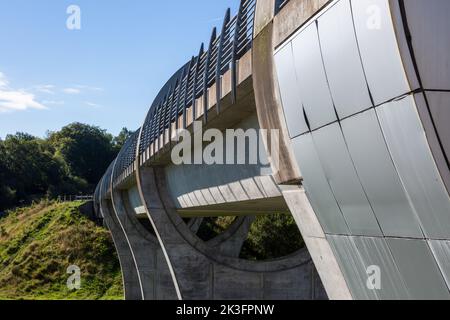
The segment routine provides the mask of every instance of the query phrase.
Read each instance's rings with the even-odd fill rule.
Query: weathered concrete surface
[[[125,299],[128,300],[142,300],[142,293],[137,270],[131,251],[124,233],[114,213],[110,200],[103,200],[100,205],[101,212],[107,227],[110,230],[119,259],[122,273]]]
[[[272,169],[268,166],[263,166],[262,163],[269,163],[264,149],[259,151],[258,164],[250,165],[241,165],[233,164],[223,165],[219,164],[209,165],[205,164],[191,165],[167,165],[165,169],[167,186],[173,202],[182,216],[211,216],[211,214],[230,215],[264,214],[278,212],[287,212],[288,208],[283,200],[280,189],[269,174]],[[254,133],[255,144],[259,144],[259,138],[257,132],[259,125],[256,112],[227,129],[240,129]],[[203,144],[194,144],[192,153],[203,152]],[[249,147],[245,151],[245,157],[249,158]],[[223,154],[224,162],[228,152],[226,148]],[[235,153],[233,162],[237,163],[237,153]],[[227,140],[223,144],[231,142]]]
[[[252,71],[252,50],[248,50],[237,62],[236,79],[237,84],[236,93],[236,102],[232,98],[232,78],[231,71],[227,71],[221,78],[221,94],[220,109],[218,109],[216,99],[208,101],[207,120],[203,127],[204,130],[211,128],[219,129],[232,128],[235,124],[248,117],[255,111],[255,104],[253,92]],[[172,140],[175,134],[174,130],[170,138],[168,134],[160,140],[159,146],[157,146],[158,142],[153,143],[142,155],[139,155],[141,159],[141,164],[164,165],[170,163],[170,154],[174,144]],[[177,122],[181,124],[186,120],[186,129],[193,134],[194,130],[193,120],[201,121],[202,121],[204,112],[201,106],[205,98],[202,96],[197,99],[198,103],[196,109],[202,112],[196,113],[196,119],[193,119],[192,107],[187,108],[187,115],[181,115]],[[207,95],[211,95],[209,92],[216,88],[216,86],[208,89]]]
[[[318,273],[324,284],[326,284],[325,289],[328,295],[331,300],[351,300],[352,297],[338,264],[321,226],[313,210],[304,190],[300,187],[294,186],[284,187],[283,194],[300,229],[301,233],[317,269]]]
[[[255,13],[255,14],[254,37],[258,36],[261,31],[270,23],[271,23],[274,17],[275,9],[275,1],[269,0],[258,0],[258,1]]]
[[[112,191],[112,199],[113,207],[119,223],[125,234],[130,247],[133,258],[135,262],[142,290],[143,300],[172,300],[177,299],[173,285],[169,282],[170,274],[157,241],[138,221],[134,212],[129,203],[127,193],[119,190]]]
[[[141,225],[128,198],[130,193],[125,190],[117,190],[113,192],[114,206],[110,200],[101,207],[102,213],[106,215],[107,226],[113,235],[120,258],[126,291],[125,299],[130,300],[171,300],[178,299],[166,260],[157,240],[152,234]],[[238,257],[242,246],[247,237],[248,231],[254,219],[253,217],[241,217],[236,220],[229,229],[217,237],[207,242],[207,245],[217,252],[232,257]],[[195,235],[202,220],[197,218],[190,221],[186,225]]]
[[[214,205],[207,205],[196,207],[190,207],[183,209],[176,209],[179,215],[186,218],[203,217],[230,216],[242,216],[265,215],[269,215],[275,213],[289,213],[289,209],[282,195],[277,197],[265,198],[261,198],[258,200],[250,200],[233,202]]]
[[[277,151],[279,155],[279,168],[273,168],[275,181],[279,184],[298,182],[302,179],[298,167],[294,165],[293,155],[288,132],[281,103],[276,81],[268,81],[268,79],[276,79],[274,64],[272,41],[273,31],[273,23],[269,23],[259,34],[254,40],[253,45],[253,79],[257,110],[260,128],[270,130],[280,130],[279,147]],[[266,151],[269,156],[271,155],[269,142],[265,141]]]
[[[225,256],[229,257],[238,258],[240,254],[242,247],[248,236],[249,230],[256,217],[248,216],[246,217],[241,217],[237,218],[230,228],[220,235],[207,242],[208,246],[216,248]]]

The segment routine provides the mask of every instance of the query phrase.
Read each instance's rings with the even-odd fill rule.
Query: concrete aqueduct
[[[128,141],[99,184],[95,194],[95,209],[111,230],[122,267],[126,299],[450,299],[450,293],[450,125],[450,2],[446,0],[292,0],[283,2],[271,0],[242,0],[237,16],[226,13],[222,29],[213,31],[210,43],[169,79],[154,101],[142,126]],[[271,175],[261,175],[261,165],[173,165],[170,154],[177,142],[171,141],[179,128],[193,131],[194,120],[203,121],[204,127],[222,130],[232,128],[279,129],[279,160]],[[248,261],[237,258],[255,216],[277,212],[292,212],[307,247],[292,255],[272,261]],[[196,234],[203,218],[221,215],[238,216],[228,230],[210,241],[202,241]],[[275,158],[267,138],[265,156],[269,161]]]

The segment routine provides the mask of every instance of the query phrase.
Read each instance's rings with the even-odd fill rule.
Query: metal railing
[[[56,200],[59,202],[65,202],[82,201],[90,201],[94,200],[94,196],[92,195],[65,195],[61,196],[58,196]]]
[[[115,162],[114,160],[108,168],[105,174],[101,180],[98,187],[98,202],[100,202],[102,198],[103,199],[107,198],[106,196],[111,188],[111,178],[113,169]]]
[[[114,183],[117,183],[117,181],[123,180],[129,176],[134,170],[134,164],[136,157],[136,152],[137,142],[139,135],[139,131],[137,131],[131,135],[129,139],[128,139],[119,153],[115,167],[113,179]]]
[[[256,5],[256,0],[241,0],[237,15],[232,18],[230,8],[226,12],[221,32],[214,28],[207,48],[202,44],[197,55],[177,71],[161,90],[153,102],[146,117],[143,127],[130,137],[118,155],[114,173],[112,164],[97,188],[94,198],[98,201],[105,196],[111,185],[110,180],[113,173],[113,184],[117,185],[136,170],[135,165],[138,144],[140,155],[144,154],[152,144],[158,150],[163,146],[167,131],[171,137],[173,123],[179,129],[179,117],[183,119],[181,126],[185,129],[188,110],[194,119],[198,118],[196,104],[197,100],[202,96],[204,121],[207,121],[208,99],[208,89],[216,82],[217,106],[217,112],[220,112],[221,88],[222,75],[231,70],[232,93],[232,100],[236,101],[237,73],[237,61],[251,49],[253,38],[254,17]],[[164,137],[161,144],[160,137]]]

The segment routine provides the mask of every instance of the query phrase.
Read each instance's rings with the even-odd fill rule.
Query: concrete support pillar
[[[247,238],[251,225],[254,221],[256,217],[250,216],[246,217],[240,217],[233,223],[231,227],[222,234],[207,242],[207,245],[213,248],[217,248],[223,255],[230,257],[238,258],[244,243]]]
[[[141,287],[143,300],[173,300],[177,298],[173,285],[171,282],[171,277],[161,250],[156,238],[140,224],[131,208],[127,199],[127,195],[119,190],[112,191],[112,202],[117,219],[125,235],[130,247],[133,259],[135,262]]]
[[[111,201],[109,200],[102,200],[100,206],[100,210],[107,226],[111,233],[119,259],[122,273],[124,288],[124,298],[127,300],[142,300],[142,295],[141,288],[135,263],[133,259],[131,251],[125,236],[115,215],[112,208]]]
[[[316,267],[319,275],[323,282],[329,298],[333,300],[351,300],[352,297],[335,257],[316,215],[314,212],[303,188],[296,186],[283,187],[283,195],[295,219]]]

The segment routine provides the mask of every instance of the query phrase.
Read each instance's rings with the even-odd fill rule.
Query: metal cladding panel
[[[412,299],[417,300],[425,300],[450,299],[450,294],[448,289],[445,284],[445,281],[431,252],[426,241],[406,239],[397,239],[391,238],[386,240],[389,246]]]
[[[321,54],[316,23],[312,23],[293,39],[292,43],[299,90],[306,113],[312,130],[316,129],[330,123],[337,121],[337,119],[328,85]]]
[[[319,35],[323,56],[324,63],[329,84],[334,103],[338,114],[341,119],[372,107],[372,103],[369,92],[362,65],[356,40],[355,32],[351,13],[350,0],[342,0],[337,3],[322,16],[318,20]]]
[[[403,279],[394,261],[393,257],[385,240],[381,238],[376,238],[354,237],[353,240],[365,264],[366,270],[371,266],[376,266],[380,268],[380,272],[381,288],[377,289],[376,293],[379,298],[383,300],[403,300],[410,299],[408,292]]]
[[[428,239],[450,239],[450,199],[435,162],[427,141],[426,136],[418,115],[413,96],[409,96],[401,100],[392,102],[376,108],[380,120],[381,126],[393,159],[404,186],[418,215],[423,227],[424,232]]]
[[[305,120],[303,110],[301,99],[299,93],[298,84],[295,71],[293,54],[292,49],[292,44],[288,43],[285,47],[280,50],[275,56],[275,60],[278,77],[279,86],[281,95],[284,112],[291,138],[310,131]]]
[[[337,234],[349,234],[349,231],[341,211],[334,197],[326,178],[318,156],[316,152],[311,134],[306,134],[292,140],[295,155],[304,179],[304,186],[309,198],[323,228],[326,233]]]
[[[450,92],[426,92],[432,117],[434,120],[438,134],[442,143],[443,148],[446,155],[449,160],[450,158],[450,124],[449,126],[450,118]]]
[[[340,127],[338,123],[333,124],[322,128],[312,134],[315,146],[327,178],[328,182],[339,205],[350,230],[353,235],[382,236],[382,233],[366,195],[362,187],[351,159]]]
[[[363,186],[375,212],[376,216],[384,235],[395,237],[404,237],[423,238],[423,234],[417,217],[409,202],[391,158],[382,134],[375,111],[376,110],[372,109],[368,111],[354,116],[343,121],[342,126],[345,138],[347,142],[350,152]]]
[[[437,261],[441,271],[443,274],[446,281],[448,287],[450,287],[450,242],[448,241],[429,241],[429,244],[434,255]]]
[[[424,89],[433,89],[450,90],[450,37],[448,33],[450,29],[450,1],[446,0],[435,0],[431,1],[415,0],[404,1],[406,15],[409,28],[412,35],[412,44],[416,60]]]
[[[330,234],[327,238],[334,252],[351,292],[354,299],[359,300],[378,300],[376,290],[369,290],[367,284],[368,279],[367,268],[353,241],[352,237],[342,236],[331,236]]]
[[[369,87],[376,105],[380,104],[411,91],[402,62],[393,24],[388,0],[352,0],[353,15],[361,56]]]

